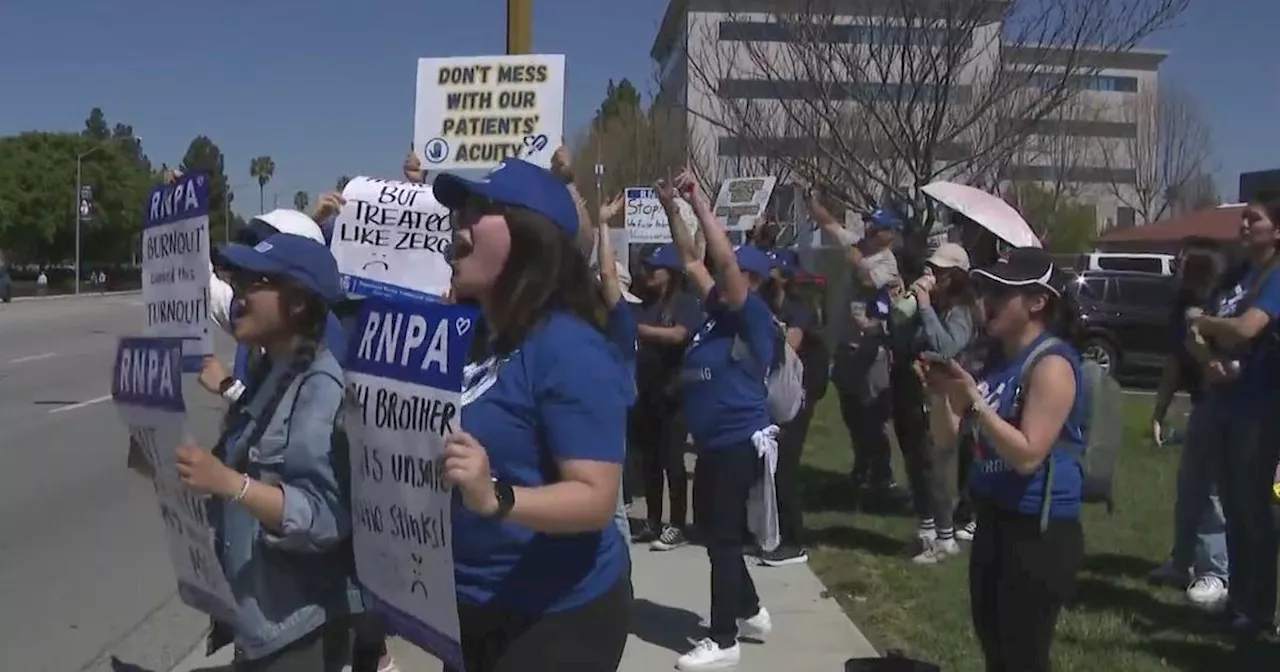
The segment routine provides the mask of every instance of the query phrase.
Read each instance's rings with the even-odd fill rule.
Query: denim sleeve
[[[554,342],[544,341],[538,344],[541,351],[539,358],[537,408],[549,450],[557,461],[582,460],[622,463],[624,459],[627,415],[634,387],[626,370],[601,340],[590,338],[561,338]]]
[[[336,469],[347,469],[347,464],[335,465],[332,447],[335,417],[341,405],[343,392],[342,387],[327,375],[313,375],[301,383],[291,409],[280,483],[284,498],[281,531],[279,535],[263,531],[264,540],[274,547],[297,552],[319,552],[329,549],[350,534],[350,513],[343,499]]]
[[[972,339],[973,333],[972,315],[968,309],[962,306],[954,308],[947,313],[945,323],[941,320],[932,305],[921,308],[920,313],[925,339],[929,349],[945,357],[954,357],[960,353]]]

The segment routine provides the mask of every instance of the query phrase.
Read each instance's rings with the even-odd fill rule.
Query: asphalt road
[[[148,481],[125,469],[127,435],[109,398],[111,366],[118,336],[138,334],[144,321],[140,298],[136,295],[28,300],[0,306],[0,671],[69,672],[84,670],[165,672],[193,646],[206,626],[205,618],[180,604],[153,492]],[[190,431],[207,445],[215,437],[219,400],[190,383],[185,390],[191,414]]]

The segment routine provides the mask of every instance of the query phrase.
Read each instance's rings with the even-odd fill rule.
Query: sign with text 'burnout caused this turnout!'
[[[153,472],[152,479],[165,529],[171,561],[177,578],[180,597],[185,604],[225,622],[234,622],[236,603],[215,550],[214,537],[207,510],[207,496],[195,492],[181,483],[176,470],[176,450],[188,436],[185,428],[186,414],[180,366],[183,340],[168,338],[122,338],[119,343],[113,371],[112,396],[119,415],[130,433],[130,440],[143,453]]]
[[[456,669],[462,669],[451,537],[451,488],[443,478],[443,451],[446,437],[459,429],[463,370],[478,314],[471,308],[449,304],[392,302],[375,298],[362,302],[348,353],[344,423],[350,443],[352,518],[357,577],[377,609],[388,621],[392,631],[428,651]]]
[[[183,339],[184,371],[198,371],[204,357],[213,353],[213,339],[209,318],[209,290],[210,276],[208,199],[209,195],[209,177],[202,172],[184,176],[173,184],[155,187],[151,192],[146,205],[145,222],[142,234],[142,290],[147,320],[145,332],[147,336]]]
[[[343,192],[345,203],[335,221],[331,247],[348,293],[359,296],[403,297],[413,300],[428,300],[433,296],[442,296],[450,286],[451,270],[446,257],[453,236],[448,211],[437,201],[430,185],[362,177],[356,177],[348,182]]]
[[[424,166],[431,171],[492,168],[508,157],[522,158],[543,167],[549,167],[553,155],[563,139],[565,80],[565,60],[563,54],[419,59],[415,113],[415,147],[420,153]]]

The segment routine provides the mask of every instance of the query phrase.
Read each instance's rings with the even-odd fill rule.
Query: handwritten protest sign
[[[208,198],[209,178],[202,172],[184,176],[172,184],[156,187],[149,195],[142,237],[142,291],[147,317],[146,336],[184,339],[184,371],[198,371],[204,357],[213,353],[213,338],[209,320],[209,283],[210,279]]]
[[[154,471],[153,482],[165,528],[171,560],[178,580],[179,595],[185,604],[225,622],[231,622],[235,612],[235,601],[218,559],[207,511],[207,497],[191,490],[179,481],[175,464],[175,450],[187,437],[185,426],[186,413],[181,377],[182,340],[169,338],[124,338],[119,341],[113,372],[112,395],[119,415],[128,428],[132,442],[140,448]]]
[[[463,368],[477,313],[467,307],[437,303],[408,303],[372,299],[364,302],[358,314],[346,372],[347,396],[344,416],[350,444],[354,546],[358,579],[395,632],[427,650],[454,668],[461,669],[458,620],[451,541],[451,489],[443,480],[443,449],[445,437],[458,428]]]
[[[777,181],[775,176],[758,177],[732,178],[724,181],[718,193],[713,207],[714,213],[717,217],[730,220],[728,226],[731,230],[750,229],[758,218],[764,215]]]
[[[450,283],[451,269],[445,256],[453,239],[448,210],[435,199],[431,186],[426,185],[356,176],[348,182],[343,192],[345,203],[335,221],[331,247],[348,293],[361,296],[401,297],[416,300],[431,300],[446,293]]]
[[[672,239],[667,217],[654,189],[647,187],[633,187],[625,189],[625,225],[629,235],[630,242],[635,244],[670,243]],[[700,226],[691,206],[688,202],[677,198],[676,203],[686,227],[696,239],[700,233]]]
[[[419,60],[415,114],[415,146],[421,154],[423,165],[431,170],[489,169],[508,157],[518,157],[547,168],[563,136],[565,83],[563,55],[522,55],[449,58],[427,58]]]

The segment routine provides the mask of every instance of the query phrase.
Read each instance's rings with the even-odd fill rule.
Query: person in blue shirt
[[[697,299],[685,290],[681,257],[673,245],[664,245],[655,249],[644,260],[646,298],[640,309],[637,372],[638,399],[632,422],[632,445],[640,454],[647,518],[632,537],[634,543],[649,543],[652,550],[673,550],[687,543],[688,512],[688,475],[685,462],[687,431],[683,416],[679,377],[682,360],[689,341],[703,323],[703,314]],[[669,506],[669,522],[663,523],[664,503],[662,494],[665,483]]]
[[[456,301],[479,304],[487,336],[477,359],[466,367],[460,428],[446,441],[444,471],[454,490],[452,537],[463,662],[467,672],[618,669],[628,633],[629,577],[626,542],[614,523],[626,436],[626,417],[635,389],[625,363],[606,335],[609,309],[585,255],[577,244],[579,218],[564,182],[547,170],[518,159],[507,159],[478,181],[450,174],[438,175],[433,186],[438,200],[450,209],[454,230],[451,294]]]
[[[1083,449],[1086,406],[1082,385],[1073,306],[1049,254],[1039,248],[1016,248],[998,263],[973,271],[987,317],[986,330],[998,345],[976,380],[956,359],[921,359],[922,372],[935,396],[929,419],[934,440],[953,444],[961,433],[976,433],[975,456],[970,483],[978,520],[970,558],[969,585],[972,621],[989,670],[1050,671],[1050,650],[1061,608],[1073,593],[1083,558],[1083,533],[1080,521],[1083,473],[1078,456]]]
[[[178,448],[176,460],[179,477],[190,488],[212,496],[208,509],[221,565],[237,603],[233,622],[217,622],[210,636],[210,651],[235,643],[235,671],[302,669],[337,672],[350,662],[353,616],[363,609],[349,559],[350,512],[343,498],[346,456],[334,453],[334,423],[343,399],[342,369],[322,341],[329,307],[344,297],[335,261],[323,244],[298,236],[278,233],[254,245],[226,244],[214,255],[215,265],[224,270],[235,293],[234,335],[239,342],[265,351],[248,375],[246,389],[228,412],[222,434],[212,451],[190,444]]]
[[[677,661],[677,669],[688,671],[722,669],[736,665],[742,656],[738,636],[761,637],[771,629],[770,613],[761,606],[742,554],[742,535],[747,526],[747,500],[750,489],[761,477],[761,462],[756,443],[766,440],[773,424],[766,407],[766,378],[779,351],[779,333],[766,301],[756,291],[769,276],[773,263],[767,254],[755,246],[741,246],[735,251],[692,174],[685,170],[673,185],[660,181],[657,190],[686,274],[701,296],[707,318],[693,338],[684,359],[681,372],[684,417],[698,451],[695,484],[698,527],[704,538],[711,566],[711,606],[709,634]],[[707,256],[719,274],[714,280],[699,256],[675,204],[676,189],[686,194],[698,217],[706,243]]]
[[[1277,538],[1271,511],[1271,488],[1280,451],[1280,384],[1280,341],[1275,324],[1280,311],[1280,259],[1275,251],[1280,238],[1280,197],[1267,200],[1251,202],[1244,211],[1240,237],[1247,257],[1244,273],[1218,297],[1212,314],[1193,313],[1189,323],[1193,336],[1198,333],[1208,345],[1195,348],[1205,373],[1205,390],[1189,424],[1187,443],[1206,442],[1206,452],[1217,457],[1221,486],[1220,497],[1226,525],[1227,554],[1230,561],[1230,580],[1227,611],[1233,631],[1251,638],[1274,628],[1277,586]]]

